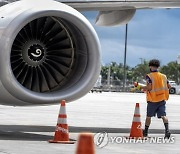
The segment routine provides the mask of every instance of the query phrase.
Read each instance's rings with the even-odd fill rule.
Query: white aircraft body
[[[60,100],[64,99],[68,102],[75,100],[83,96],[90,91],[99,77],[100,69],[100,45],[98,37],[93,27],[89,22],[79,11],[100,11],[96,18],[96,24],[100,26],[114,26],[126,24],[132,19],[137,9],[167,9],[180,8],[180,0],[110,0],[59,0],[55,1],[51,0],[23,0],[19,1],[11,0],[1,0],[0,3],[0,84],[0,104],[17,106],[34,105],[46,105],[58,103]]]

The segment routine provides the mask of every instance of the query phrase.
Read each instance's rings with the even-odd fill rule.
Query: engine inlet
[[[41,18],[33,20],[24,27],[21,30],[16,37],[13,44],[11,52],[11,65],[13,73],[18,82],[23,86],[32,91],[39,92],[50,92],[66,83],[69,76],[73,70],[73,66],[75,62],[75,52],[73,40],[69,31],[63,24],[59,18],[51,17],[41,17]]]

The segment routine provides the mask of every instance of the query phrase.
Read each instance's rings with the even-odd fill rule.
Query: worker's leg
[[[162,119],[164,123],[168,123],[168,119],[167,116],[161,116]]]
[[[145,125],[145,129],[143,131],[143,136],[146,137],[148,136],[148,130],[151,123],[151,117],[146,116],[148,117],[146,117]]]
[[[156,111],[157,107],[156,109],[156,104],[151,102],[148,102],[147,105],[147,114],[145,124],[145,129],[143,131],[143,136],[146,137],[148,136],[148,130],[151,123],[151,117],[155,116]]]
[[[150,126],[151,122],[151,117],[148,117],[147,115],[145,123],[146,126]]]
[[[169,138],[171,134],[169,130],[169,125],[168,118],[165,116],[160,117],[162,118],[165,128],[165,138]]]
[[[166,105],[165,107],[166,102],[164,101],[163,100],[160,104],[160,105],[157,112],[158,118],[162,118],[165,128],[165,138],[169,138],[171,134],[169,130],[169,124],[168,119],[166,115]]]

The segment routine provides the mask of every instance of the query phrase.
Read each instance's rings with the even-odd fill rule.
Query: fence
[[[132,81],[128,81],[127,79],[125,86],[125,90],[123,87],[123,81],[119,80],[110,80],[108,83],[108,80],[102,80],[101,83],[101,87],[99,87],[103,90],[102,91],[119,92],[126,91],[126,92],[130,91],[130,90],[133,86]]]

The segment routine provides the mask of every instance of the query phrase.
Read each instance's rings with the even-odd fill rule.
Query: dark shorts
[[[160,116],[166,116],[166,110],[165,112],[166,109],[166,105],[165,107],[166,102],[164,101],[160,101],[162,102],[151,103],[153,102],[148,102],[147,105],[147,116],[150,117],[156,116],[157,113],[157,117],[160,118],[162,117]]]

